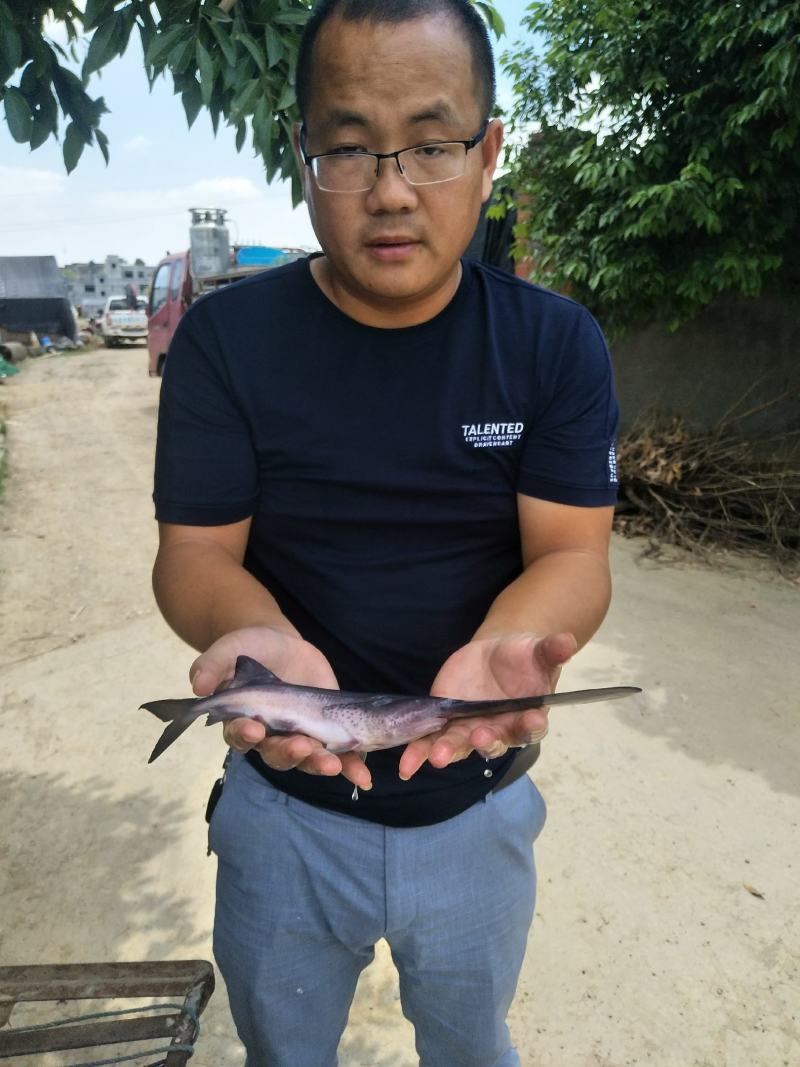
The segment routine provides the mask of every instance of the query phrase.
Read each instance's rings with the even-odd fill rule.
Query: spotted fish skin
[[[247,716],[263,723],[272,734],[301,733],[319,740],[331,752],[355,751],[366,752],[398,746],[439,730],[451,719],[476,715],[491,715],[554,704],[583,703],[627,696],[642,690],[629,686],[485,701],[472,701],[426,696],[399,696],[359,693],[297,685],[284,682],[261,664],[246,655],[237,658],[234,677],[208,696],[151,701],[140,706],[168,724],[152,752],[148,762],[155,760],[197,719],[206,716],[206,726]]]

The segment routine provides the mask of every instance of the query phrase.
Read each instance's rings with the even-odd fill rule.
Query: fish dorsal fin
[[[241,654],[237,659],[234,677],[226,688],[238,688],[258,684],[276,684],[281,681],[273,672],[252,658]]]

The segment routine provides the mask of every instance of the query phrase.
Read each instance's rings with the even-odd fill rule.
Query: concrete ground
[[[724,561],[712,568],[685,561],[668,564],[643,560],[639,543],[614,541],[615,602],[600,634],[566,671],[562,688],[631,683],[644,687],[643,696],[616,704],[556,709],[535,778],[549,805],[549,820],[537,848],[540,888],[535,924],[510,1022],[525,1067],[796,1067],[800,1062],[800,943],[798,896],[800,881],[800,587],[758,564]],[[219,733],[193,729],[153,767],[145,763],[157,731],[138,706],[144,699],[188,693],[187,670],[194,655],[164,626],[152,602],[148,576],[156,539],[149,498],[158,382],[146,378],[146,352],[135,348],[29,360],[22,374],[0,386],[0,414],[6,418],[10,470],[0,511],[0,801],[0,964],[210,957],[215,860],[205,856],[204,804],[223,754]],[[395,976],[383,946],[360,986],[341,1051],[341,1067],[411,1067],[415,1062],[412,1031],[400,1012]],[[232,1067],[243,1062],[220,983],[206,1013],[195,1067]],[[36,1064],[74,1062],[65,1054]]]

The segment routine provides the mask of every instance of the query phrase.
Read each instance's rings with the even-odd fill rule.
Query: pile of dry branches
[[[800,431],[761,439],[742,435],[743,420],[788,397],[783,396],[738,415],[730,413],[709,430],[693,430],[677,417],[667,421],[652,418],[637,425],[619,443],[620,502],[617,509],[616,528],[626,535],[647,535],[654,544],[676,545],[695,551],[714,547],[740,551],[752,551],[772,557],[782,568],[800,563]]]

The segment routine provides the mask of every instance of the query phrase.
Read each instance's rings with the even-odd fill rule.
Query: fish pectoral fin
[[[359,742],[356,738],[350,737],[347,739],[340,738],[325,745],[326,750],[334,754],[356,750]],[[360,757],[365,760],[366,752],[362,752]]]
[[[224,722],[230,721],[237,718],[250,717],[246,715],[238,705],[228,705],[222,704],[217,706],[208,713],[205,725],[209,726]]]

